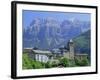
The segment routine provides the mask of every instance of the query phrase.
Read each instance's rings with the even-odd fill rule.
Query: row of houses
[[[84,58],[87,58],[88,56],[88,54],[82,53],[75,53],[74,48],[74,44],[73,40],[70,40],[68,43],[68,48],[70,49],[65,49],[65,48],[61,50],[59,49],[54,49],[51,51],[46,50],[42,50],[30,48],[25,48],[23,51],[23,52],[28,54],[30,58],[36,61],[45,62],[55,60],[59,57],[61,57],[59,58],[63,57],[73,60],[76,58],[80,59],[80,60]]]

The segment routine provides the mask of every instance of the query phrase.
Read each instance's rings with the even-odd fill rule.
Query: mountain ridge
[[[74,22],[76,21],[73,22],[69,20],[65,20],[60,23],[55,19],[51,18],[53,19],[48,19],[48,18],[46,19],[33,19],[33,21],[32,21],[27,29],[23,29],[23,45],[24,49],[26,47],[34,47],[32,48],[36,47],[40,49],[49,49],[49,50],[54,48],[58,48],[64,46],[66,42],[67,44],[68,40],[73,38],[81,34],[90,28],[90,24],[87,22],[82,22],[78,21]]]

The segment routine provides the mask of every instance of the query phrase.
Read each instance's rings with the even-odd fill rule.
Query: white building
[[[30,58],[36,61],[45,62],[49,61],[53,59],[53,56],[51,52],[49,51],[40,50],[36,50],[29,48],[25,48],[24,51],[25,52],[29,55]]]
[[[52,53],[49,51],[37,50],[33,50],[33,55],[34,53],[35,59],[34,60],[42,62],[46,62],[50,60],[51,58],[52,60]]]

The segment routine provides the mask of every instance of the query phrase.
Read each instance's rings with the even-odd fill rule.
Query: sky
[[[82,13],[68,12],[60,12],[46,11],[41,11],[27,10],[23,10],[22,14],[23,24],[23,25],[25,28],[29,26],[33,19],[37,18],[41,18],[41,19],[50,17],[54,17],[53,18],[58,20],[59,21],[68,20],[72,20],[76,19],[82,21],[90,21],[91,19],[91,15],[88,13]]]

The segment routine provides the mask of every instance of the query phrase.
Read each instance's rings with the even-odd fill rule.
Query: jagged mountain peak
[[[89,22],[87,25],[84,21],[84,23],[80,21],[75,21],[67,20],[67,19],[60,22],[56,19],[55,19],[52,17],[49,17],[45,18],[33,18],[33,19],[29,26],[24,30],[23,31],[23,47],[37,47],[41,49],[47,49],[58,48],[66,44],[69,39],[73,39],[72,38],[81,34],[83,29],[84,29],[85,32],[85,29],[89,29],[90,27]]]

